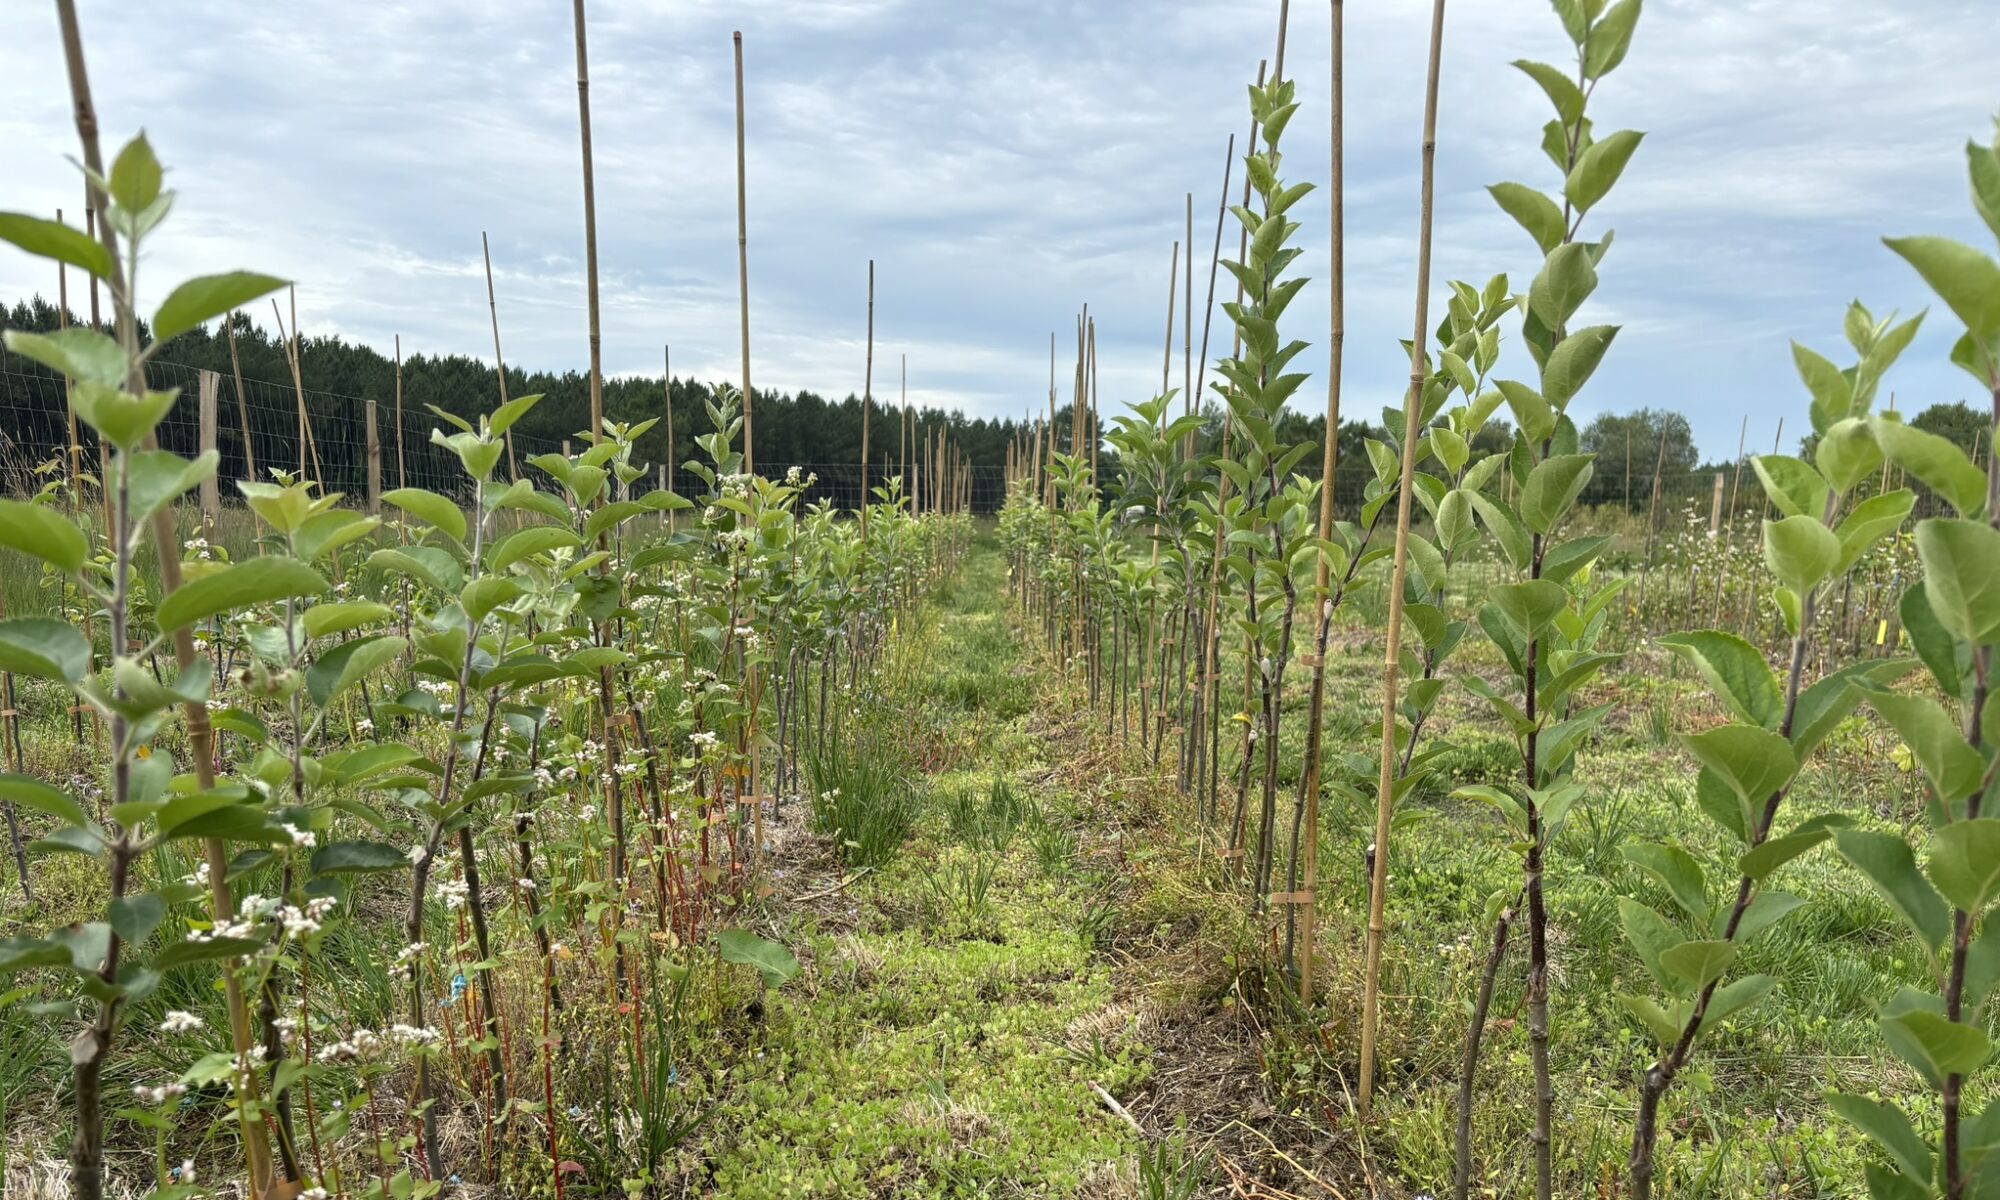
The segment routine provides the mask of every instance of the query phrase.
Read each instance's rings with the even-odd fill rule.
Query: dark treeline
[[[365,489],[365,401],[377,401],[385,488],[397,486],[394,419],[396,363],[379,349],[333,337],[304,337],[299,366],[325,486],[354,493]],[[498,405],[499,390],[494,369],[467,355],[435,356],[411,353],[402,360],[405,465],[410,485],[436,487],[460,475],[449,453],[428,444],[430,430],[441,423],[427,406],[471,418]],[[834,401],[809,390],[787,393],[757,390],[754,411],[755,454],[760,470],[804,464],[821,468],[859,464],[862,439],[862,403],[857,394]],[[245,462],[228,337],[221,321],[180,335],[161,349],[151,382],[155,387],[181,386],[189,396],[162,431],[163,445],[186,454],[196,446],[195,372],[206,368],[221,375],[218,440],[224,478],[240,477]],[[238,313],[235,338],[259,471],[299,465],[297,409],[284,342]],[[67,440],[60,381],[55,373],[16,354],[0,360],[0,401],[14,458],[51,454]],[[525,371],[509,365],[508,396],[542,393],[545,398],[514,428],[520,456],[554,450],[567,438],[580,442],[589,421],[588,377],[584,372]],[[997,502],[1007,443],[1022,432],[1019,420],[971,419],[961,412],[925,407],[910,412],[916,442],[941,431],[978,467],[994,477],[992,504]],[[670,455],[664,418],[639,441],[639,458],[651,466],[699,457],[693,439],[712,430],[705,406],[714,385],[676,376],[671,384],[674,444]],[[665,416],[661,376],[623,376],[604,380],[603,409],[608,420],[628,423]],[[877,484],[900,465],[902,417],[897,396],[876,394],[870,434],[871,476]],[[39,297],[0,311],[0,327],[46,332],[59,327],[56,306]],[[858,468],[842,481],[851,503]],[[72,298],[71,324],[88,323]]]

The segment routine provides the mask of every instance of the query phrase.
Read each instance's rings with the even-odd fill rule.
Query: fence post
[[[372,398],[365,401],[368,504],[370,514],[380,516],[381,479],[381,448],[379,439],[377,417],[377,403]]]
[[[199,452],[203,455],[217,451],[219,379],[217,371],[203,369],[199,375]],[[199,486],[200,503],[206,534],[213,535],[219,523],[220,496],[216,474],[210,471]]]
[[[1711,539],[1719,537],[1724,491],[1724,472],[1717,472],[1714,479],[1711,515],[1709,525],[1709,535]]]

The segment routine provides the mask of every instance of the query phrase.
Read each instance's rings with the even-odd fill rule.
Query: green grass
[[[1124,1037],[1098,1058],[1078,1031],[1115,1008],[1114,975],[1076,926],[1084,882],[1072,872],[1047,871],[1033,839],[995,835],[1028,824],[1061,828],[1077,818],[1075,796],[1043,791],[1040,817],[1030,820],[1021,791],[1003,781],[1042,769],[1045,749],[1014,700],[1031,686],[1003,614],[997,554],[978,553],[940,603],[933,644],[910,652],[955,664],[949,690],[918,684],[891,698],[885,721],[942,720],[944,737],[967,751],[966,764],[931,781],[934,794],[971,801],[957,828],[941,802],[906,852],[852,891],[853,912],[818,918],[801,928],[815,967],[807,992],[783,992],[761,1047],[760,1075],[730,1094],[711,1126],[705,1149],[716,1194],[749,1199],[811,1195],[1102,1196],[1110,1179],[1136,1179],[1135,1135],[1093,1098],[1092,1083],[1118,1095],[1148,1073],[1144,1047]],[[970,880],[984,877],[978,904],[963,901]],[[938,880],[956,901],[936,903]]]

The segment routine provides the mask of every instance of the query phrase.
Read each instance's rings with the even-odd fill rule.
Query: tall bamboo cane
[[[1423,128],[1416,308],[1403,438],[1389,613],[1384,652],[1382,739],[1366,952],[1359,1100],[1359,1113],[1365,1120],[1371,1111],[1376,1061],[1381,956],[1385,930],[1385,903],[1396,762],[1396,710],[1416,445],[1420,432],[1432,242],[1435,144],[1445,0],[1434,0]]]

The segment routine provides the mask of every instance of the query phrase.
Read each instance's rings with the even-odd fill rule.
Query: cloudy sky
[[[758,385],[845,394],[862,386],[867,260],[877,260],[877,396],[894,395],[897,356],[908,354],[911,397],[997,417],[1045,403],[1049,331],[1071,332],[1079,304],[1098,316],[1104,397],[1122,403],[1158,388],[1170,253],[1194,193],[1198,327],[1227,137],[1248,125],[1242,88],[1275,44],[1276,0],[590,0],[590,48],[607,372],[655,372],[670,341],[677,373],[732,379],[738,358],[731,30],[745,33],[753,367]],[[587,358],[572,10],[561,0],[426,0],[394,4],[79,0],[97,101],[108,139],[147,127],[181,197],[150,278],[247,265],[298,279],[303,329],[416,352],[490,353],[479,232],[490,231],[508,359],[525,367],[579,368]],[[1649,0],[1629,60],[1592,101],[1599,131],[1634,126],[1649,135],[1600,217],[1619,234],[1588,315],[1626,327],[1578,414],[1653,405],[1687,412],[1707,455],[1731,456],[1746,412],[1753,446],[1805,420],[1786,340],[1800,337],[1845,362],[1839,319],[1849,298],[1910,312],[1928,303],[1919,281],[1876,240],[1884,233],[1938,232],[1986,243],[1963,186],[1963,139],[1990,136],[2000,29],[1988,0]],[[1418,142],[1428,6],[1415,0],[1348,0],[1348,410],[1374,416],[1399,391],[1414,283]],[[1537,149],[1546,102],[1510,59],[1559,59],[1568,44],[1541,0],[1451,0],[1438,150],[1437,282],[1509,272],[1524,287],[1537,255],[1482,187],[1508,178],[1553,189],[1553,170]],[[81,206],[53,5],[23,1],[0,6],[0,207],[41,212]],[[1294,3],[1287,63],[1305,107],[1287,135],[1287,175],[1324,181],[1328,168],[1328,4]],[[1889,382],[1904,409],[1970,396],[1970,381],[1947,365],[1949,314],[1939,311]],[[1287,316],[1324,374],[1328,204],[1324,191],[1297,208],[1312,283]],[[0,246],[0,298],[54,290],[46,267]],[[1533,366],[1515,346],[1510,369],[1526,377]]]

